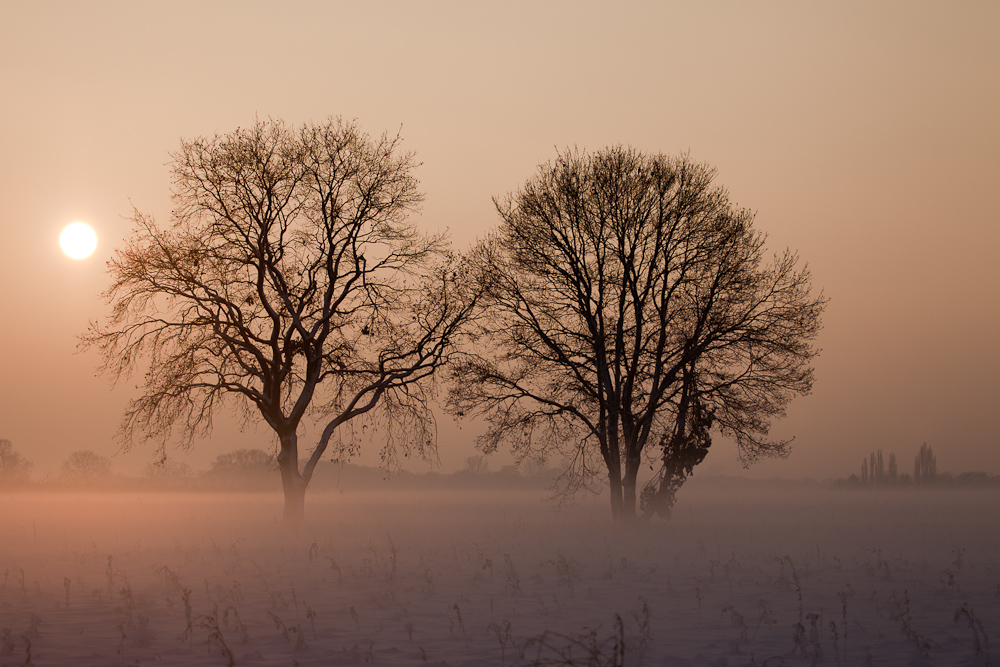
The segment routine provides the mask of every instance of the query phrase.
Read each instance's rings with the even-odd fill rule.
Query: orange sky
[[[773,434],[798,437],[790,459],[757,464],[750,475],[827,478],[854,473],[872,448],[896,453],[905,472],[922,441],[934,447],[940,471],[1000,470],[1000,149],[1000,4],[984,2],[906,3],[685,3],[515,2],[493,3],[174,2],[4,3],[0,6],[0,120],[3,142],[0,158],[0,314],[0,435],[35,463],[36,476],[55,471],[73,449],[115,453],[112,437],[134,380],[112,391],[106,378],[94,377],[97,353],[75,354],[75,336],[105,310],[97,295],[105,283],[104,262],[127,233],[131,204],[166,221],[170,211],[167,156],[183,137],[229,131],[259,115],[298,123],[334,115],[356,118],[372,134],[399,129],[423,164],[418,173],[428,197],[421,218],[429,228],[448,227],[461,248],[496,224],[490,197],[513,190],[560,147],[596,149],[615,142],[667,153],[686,152],[715,166],[737,204],[754,209],[773,249],[796,248],[829,298],[814,394],[796,401]],[[243,435],[225,426],[183,460],[202,469],[218,454],[241,446],[271,446],[266,426]],[[90,222],[101,237],[96,255],[82,262],[63,257],[58,246],[59,229],[74,219]],[[440,445],[444,469],[458,468],[471,451],[472,427],[446,427]],[[719,442],[701,470],[738,472],[733,447]],[[150,447],[114,458],[117,471],[138,471],[151,459]]]

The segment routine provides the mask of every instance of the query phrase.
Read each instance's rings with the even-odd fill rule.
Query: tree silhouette
[[[811,344],[819,330],[824,299],[810,295],[810,275],[789,251],[765,262],[763,234],[753,228],[753,214],[732,208],[725,191],[712,185],[714,171],[685,157],[673,158],[617,147],[594,153],[564,152],[497,205],[501,228],[478,249],[477,265],[492,288],[477,329],[478,350],[455,364],[448,408],[458,414],[484,414],[490,427],[479,443],[486,453],[508,442],[520,457],[557,451],[573,462],[561,479],[563,492],[572,492],[607,474],[615,519],[635,516],[637,475],[645,457],[660,468],[642,494],[644,513],[668,514],[678,488],[707,453],[712,428],[735,439],[744,464],[766,455],[784,455],[789,444],[766,439],[769,425],[795,395],[809,392],[814,378],[809,362],[817,352]]]
[[[275,459],[265,451],[260,449],[250,449],[244,448],[217,456],[210,466],[210,472],[222,474],[236,473],[240,474],[257,472],[263,470],[273,470],[275,466]]]
[[[914,467],[914,483],[919,484],[926,484],[933,483],[937,475],[936,464],[936,458],[931,447],[930,448],[925,441],[922,445],[915,458]]]
[[[11,441],[7,439],[0,439],[0,482],[5,484],[23,482],[28,480],[33,464],[24,458],[20,453],[15,450]]]
[[[266,488],[268,479],[276,468],[275,458],[265,450],[245,448],[222,454],[213,461],[207,474],[209,478],[214,478],[225,484],[233,486],[256,487]]]
[[[81,482],[95,481],[108,476],[111,471],[111,461],[106,457],[100,455],[90,450],[79,450],[74,452],[61,464],[60,473],[64,478]]]
[[[148,364],[140,396],[129,403],[120,432],[126,448],[138,438],[155,439],[162,450],[176,430],[183,446],[211,431],[213,415],[227,403],[245,420],[263,419],[280,440],[278,463],[284,491],[286,520],[302,517],[305,490],[332,437],[350,455],[360,446],[357,438],[338,429],[349,421],[377,411],[387,436],[382,459],[391,466],[397,453],[427,455],[434,445],[434,425],[427,407],[426,380],[453,354],[453,342],[475,301],[475,293],[465,285],[461,261],[448,252],[444,236],[423,234],[406,218],[421,202],[412,154],[399,151],[400,137],[369,138],[353,123],[333,119],[292,129],[279,121],[260,122],[221,136],[182,141],[171,162],[174,208],[168,229],[136,210],[133,236],[109,263],[111,283],[104,296],[114,309],[105,324],[93,323],[81,343],[101,350],[104,371],[117,380]],[[320,427],[319,440],[300,468],[298,434],[304,419],[315,419]]]
[[[487,473],[489,470],[489,460],[485,457],[481,455],[473,455],[465,459],[465,471],[475,475],[481,475]]]

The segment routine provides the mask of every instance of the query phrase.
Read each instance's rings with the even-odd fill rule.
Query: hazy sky
[[[112,390],[106,377],[95,377],[97,353],[75,354],[76,335],[106,310],[97,295],[106,284],[105,262],[126,235],[132,205],[166,222],[170,209],[167,161],[181,138],[223,133],[268,116],[296,123],[338,115],[356,119],[370,134],[399,130],[423,164],[417,172],[427,196],[420,220],[430,228],[449,228],[460,249],[497,223],[490,198],[514,189],[559,148],[628,144],[643,150],[690,155],[713,165],[736,203],[754,209],[773,249],[794,248],[829,298],[813,395],[796,400],[773,434],[798,437],[790,459],[757,464],[750,474],[822,478],[848,475],[873,448],[896,453],[905,472],[922,441],[935,448],[939,470],[1000,472],[1000,27],[1000,4],[989,2],[700,2],[292,3],[174,2],[0,3],[0,184],[0,314],[0,434],[36,464],[36,474],[56,471],[69,451],[87,448],[110,456],[118,420],[137,378]],[[184,460],[201,469],[218,454],[242,446],[271,446],[267,427],[243,434],[226,425]],[[96,254],[84,262],[68,259],[58,250],[58,231],[74,219],[90,222],[101,237]],[[472,450],[473,425],[456,430],[442,417],[441,459],[446,470],[459,467]],[[735,449],[719,442],[701,469],[736,473]],[[135,472],[150,462],[152,447],[115,458],[115,469]]]

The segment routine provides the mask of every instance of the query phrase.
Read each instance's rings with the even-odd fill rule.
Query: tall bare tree
[[[369,137],[352,122],[334,119],[293,129],[278,121],[267,121],[223,135],[182,141],[171,162],[174,207],[169,228],[160,228],[152,217],[134,212],[135,233],[109,263],[111,283],[104,296],[113,309],[106,323],[92,323],[81,345],[100,349],[104,372],[118,380],[147,365],[141,393],[127,408],[120,431],[126,448],[140,438],[157,440],[162,451],[176,430],[184,446],[211,431],[213,414],[226,402],[245,420],[262,418],[276,434],[281,446],[277,459],[284,490],[286,520],[302,517],[305,489],[332,439],[353,454],[359,441],[341,436],[343,424],[363,415],[376,416],[387,435],[382,459],[388,463],[399,453],[428,455],[434,445],[432,416],[427,409],[426,381],[452,355],[454,338],[473,307],[477,294],[463,282],[462,262],[448,251],[444,236],[423,234],[406,218],[421,202],[412,154],[400,150],[399,136]],[[300,468],[298,436],[304,419],[315,418],[323,430]]]
[[[644,458],[660,467],[642,494],[644,513],[669,513],[676,491],[708,451],[713,430],[735,438],[745,464],[765,455],[784,455],[789,443],[767,440],[769,425],[795,395],[809,392],[813,381],[812,360],[824,299],[811,295],[810,275],[788,251],[766,261],[763,234],[753,228],[753,214],[732,208],[725,191],[712,185],[714,170],[683,157],[672,158],[616,147],[593,154],[567,152],[543,167],[516,192],[496,202],[501,228],[478,249],[477,264],[493,287],[477,330],[478,352],[455,363],[448,407],[455,413],[484,415],[490,425],[479,445],[487,453],[508,442],[520,457],[559,453],[573,461],[562,481],[568,493],[607,474],[615,520],[636,516],[638,474]]]

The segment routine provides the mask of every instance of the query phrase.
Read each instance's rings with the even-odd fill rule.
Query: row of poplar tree
[[[929,484],[935,482],[937,475],[937,468],[936,459],[932,448],[923,443],[914,460],[913,476],[899,472],[895,453],[889,453],[887,463],[881,449],[873,452],[862,461],[860,476],[856,478],[861,485],[880,486],[903,484]]]

